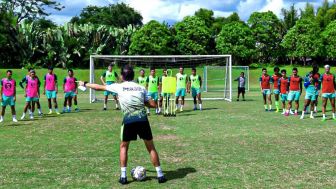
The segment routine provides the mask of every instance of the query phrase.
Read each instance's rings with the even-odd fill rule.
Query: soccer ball
[[[138,166],[136,167],[131,170],[131,174],[132,178],[138,181],[143,181],[146,177],[146,170],[145,168],[141,166]]]

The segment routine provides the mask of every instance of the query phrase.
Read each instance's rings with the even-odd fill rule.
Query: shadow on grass
[[[188,174],[197,172],[195,168],[189,167],[185,167],[187,168],[180,168],[176,170],[168,171],[163,171],[165,175],[165,176],[168,180],[169,183],[169,180],[181,179],[187,176]],[[144,180],[146,181],[147,180],[156,179],[156,177],[148,177]],[[147,170],[147,172],[155,172],[156,174],[156,171],[153,171]]]
[[[192,109],[188,110],[184,110],[183,112],[179,112],[178,110],[177,114],[182,114],[192,112],[199,112],[200,110],[199,109],[195,110]],[[202,111],[217,110],[220,108],[203,108]]]
[[[186,114],[180,114],[176,115],[179,117],[188,116],[197,115],[195,114],[188,113]]]

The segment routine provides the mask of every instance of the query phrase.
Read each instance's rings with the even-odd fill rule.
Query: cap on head
[[[325,65],[324,68],[326,69],[330,69],[330,65]]]

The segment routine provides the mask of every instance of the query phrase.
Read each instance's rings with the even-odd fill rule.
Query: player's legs
[[[41,116],[43,115],[41,108],[41,104],[40,104],[39,100],[36,100],[34,104],[36,103],[36,104],[38,111],[38,115]]]
[[[52,109],[52,105],[51,98],[48,98],[48,107],[50,111]]]
[[[70,95],[68,98],[68,112],[71,112],[72,102],[72,98]]]
[[[287,110],[286,111],[285,116],[288,116],[290,111],[292,107],[292,100],[288,100]]]
[[[273,110],[272,109],[272,100],[271,95],[270,93],[267,97],[269,106],[269,111]]]
[[[179,96],[176,95],[175,104],[176,105],[175,107],[176,111],[179,107]],[[182,105],[182,102],[181,103]]]
[[[58,107],[58,105],[57,98],[53,98],[54,107],[57,114],[59,114]]]
[[[279,94],[277,93],[278,94],[274,94],[275,100],[276,112],[279,112]]]
[[[266,93],[263,92],[262,94],[263,96],[263,100],[265,111],[268,111],[267,104],[267,97]]]
[[[108,95],[105,95],[104,102],[104,106],[103,110],[106,110],[107,109]]]
[[[202,110],[202,104],[201,93],[200,93],[196,95],[198,96],[197,97],[200,110]]]
[[[240,88],[238,88],[237,101],[239,101],[241,91]]]
[[[297,100],[295,100],[295,113],[293,114],[298,115],[299,103],[299,101]]]
[[[323,96],[322,101],[322,108],[323,122],[326,118],[326,115],[325,115],[327,103],[328,98],[324,98]]]
[[[3,118],[5,114],[5,112],[6,106],[2,106],[1,117],[0,118],[0,122],[3,122]]]
[[[244,102],[245,100],[245,88],[242,92],[242,96]]]
[[[162,170],[160,166],[159,156],[155,148],[155,146],[153,140],[144,140],[144,142],[148,152],[149,152],[153,166],[154,166],[157,172],[157,175],[159,183],[161,183],[166,182],[166,178],[165,180]]]
[[[120,167],[127,167],[128,154],[128,150],[130,142],[128,141],[121,141],[120,146]]]
[[[304,104],[304,105],[301,117],[299,118],[302,119],[303,119],[307,108],[311,103],[311,100],[309,99],[305,99]]]
[[[119,104],[118,95],[116,94],[114,94],[113,97],[115,101],[116,104],[115,105],[117,110],[119,110]]]
[[[193,111],[194,110],[197,110],[197,102],[196,97],[197,96],[193,97],[194,107]]]
[[[336,119],[335,110],[335,98],[331,98],[330,101],[332,107],[332,111],[333,119],[335,120]]]

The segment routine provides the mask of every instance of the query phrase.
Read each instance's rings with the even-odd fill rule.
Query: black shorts
[[[238,93],[245,93],[245,87],[238,87]]]
[[[144,140],[152,140],[153,138],[149,122],[147,121],[142,121],[140,122],[135,122],[127,124],[123,124],[123,125],[121,128],[121,141],[123,141],[127,142],[133,140],[137,140],[137,138],[138,134],[140,138]]]

